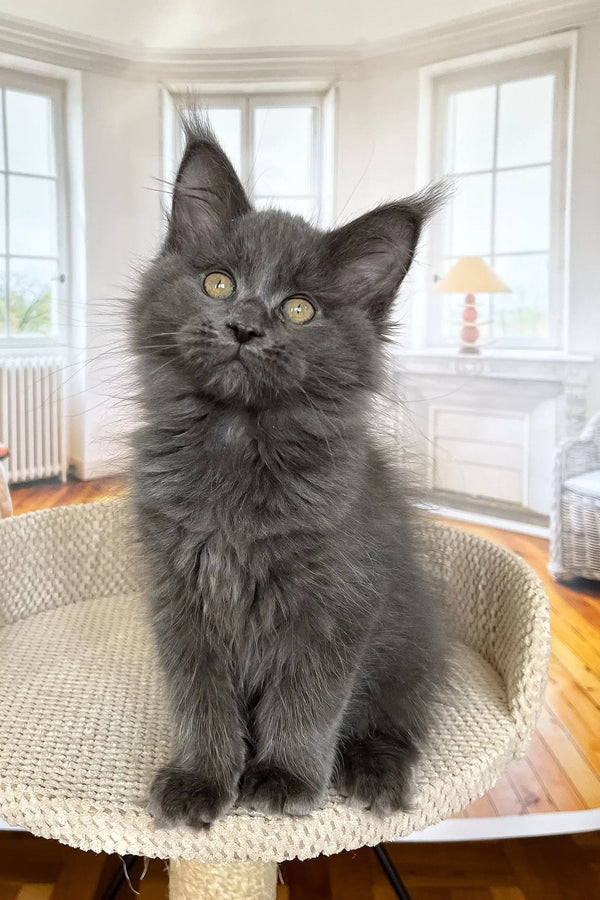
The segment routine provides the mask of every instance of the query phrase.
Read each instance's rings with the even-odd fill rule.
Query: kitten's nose
[[[255,337],[263,336],[263,332],[251,326],[242,325],[238,323],[228,323],[228,327],[232,330],[238,342],[242,344],[250,340]]]

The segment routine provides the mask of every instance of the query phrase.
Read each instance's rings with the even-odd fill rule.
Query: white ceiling
[[[2,0],[2,13],[103,41],[107,41],[131,47],[158,49],[205,49],[295,47],[361,47],[399,37],[412,31],[439,26],[457,19],[505,6],[516,7],[530,5],[526,0],[388,0],[101,0]]]

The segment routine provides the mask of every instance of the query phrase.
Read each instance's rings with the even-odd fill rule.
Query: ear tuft
[[[447,181],[441,181],[403,200],[382,205],[327,235],[327,256],[338,291],[357,297],[373,320],[383,320],[392,304],[398,290],[411,265],[422,229],[426,223],[450,196],[451,186]]]
[[[171,211],[166,246],[168,250],[180,251],[191,244],[210,241],[218,233],[224,231],[233,219],[250,211],[251,207],[239,178],[211,128],[206,115],[196,109],[181,115],[181,124],[186,140],[184,152],[174,186]]]
[[[428,185],[423,189],[407,198],[401,202],[414,208],[415,215],[419,217],[422,227],[450,200],[455,190],[455,184],[453,178],[447,177]]]
[[[184,110],[179,111],[178,117],[185,139],[185,145],[184,154],[192,145],[205,143],[215,145],[223,152],[218,140],[211,126],[206,110],[193,106],[193,102],[190,102]]]

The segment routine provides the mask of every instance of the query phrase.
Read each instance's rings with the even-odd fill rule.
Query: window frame
[[[314,200],[318,211],[314,225],[324,228],[331,226],[333,212],[333,198],[327,195],[326,185],[332,181],[333,173],[326,172],[327,158],[325,143],[327,135],[326,109],[328,97],[328,92],[286,91],[257,91],[239,92],[201,91],[185,92],[171,90],[168,97],[174,113],[191,104],[197,104],[200,109],[221,108],[241,109],[242,146],[241,151],[241,170],[240,177],[251,201],[257,196],[252,176],[254,152],[254,111],[258,108],[275,107],[279,108],[308,107],[314,108],[311,156],[311,193],[299,195],[290,194],[285,197],[300,197]],[[168,182],[173,182],[183,149],[183,135],[177,121],[177,115],[168,115],[165,122],[168,132],[164,135],[165,161],[166,165],[165,176]]]
[[[431,147],[430,170],[434,179],[444,177],[444,159],[449,95],[456,92],[503,84],[528,78],[555,75],[554,94],[550,202],[548,337],[491,337],[490,345],[497,349],[548,350],[561,350],[566,344],[567,264],[568,223],[567,219],[571,54],[569,46],[483,63],[436,75],[432,82]],[[434,349],[453,347],[457,341],[452,337],[444,338],[440,312],[440,296],[432,293],[431,284],[428,293],[426,328],[426,344]],[[439,220],[432,225],[429,241],[429,260],[434,281],[445,273],[442,251],[443,239],[442,224]],[[498,111],[499,105],[497,96],[495,113],[496,117],[492,168],[450,175],[457,178],[479,172],[492,172],[492,247],[493,237],[497,173],[529,166],[497,167]],[[496,254],[492,253],[492,269]]]
[[[55,307],[53,311],[54,327],[49,335],[35,334],[20,337],[0,333],[0,353],[50,349],[64,346],[68,340],[71,301],[68,276],[69,266],[69,247],[68,192],[66,146],[65,82],[59,79],[0,66],[0,87],[2,91],[0,110],[3,121],[5,148],[7,140],[4,90],[12,90],[46,96],[52,100],[56,168],[54,176],[42,176],[54,179],[56,185],[57,285]],[[9,202],[7,193],[4,210],[0,211],[5,217],[7,248],[10,252],[9,224],[8,218]],[[5,168],[0,171],[0,177],[5,179],[8,188],[8,174],[20,174],[7,168],[9,160],[5,157]],[[1,252],[0,259],[8,275],[9,252]],[[46,258],[26,255],[20,258],[42,259]],[[6,315],[9,307],[7,294]],[[7,278],[6,288],[8,293],[9,287]]]

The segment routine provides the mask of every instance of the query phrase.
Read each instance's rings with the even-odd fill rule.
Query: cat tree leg
[[[213,864],[176,860],[170,862],[169,873],[169,900],[276,900],[277,864],[261,862],[239,862],[227,864]]]

